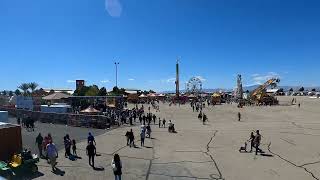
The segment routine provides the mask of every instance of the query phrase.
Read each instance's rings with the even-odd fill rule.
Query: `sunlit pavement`
[[[125,132],[131,127],[120,128],[107,132],[96,137],[98,154],[102,155],[97,157],[95,163],[97,169],[93,170],[88,164],[88,159],[85,154],[86,142],[78,143],[78,154],[82,159],[71,161],[64,157],[64,150],[60,150],[57,167],[61,170],[57,174],[52,173],[49,165],[44,161],[39,162],[39,171],[44,174],[37,179],[115,179],[110,165],[113,154],[119,153],[123,164],[123,179],[150,180],[165,180],[172,179],[177,180],[208,179],[245,180],[276,180],[280,179],[301,180],[312,180],[320,178],[320,145],[318,141],[320,134],[320,99],[297,98],[302,103],[301,110],[296,106],[256,107],[247,107],[239,110],[235,105],[226,105],[211,107],[204,110],[210,120],[205,126],[197,118],[197,113],[193,113],[189,105],[177,106],[160,105],[161,110],[160,117],[173,120],[178,133],[174,134],[168,133],[167,129],[163,128],[159,129],[157,125],[153,126],[152,139],[147,139],[144,147],[140,148],[139,135],[139,126],[132,127],[136,137],[137,149],[126,146]],[[243,146],[252,131],[259,129],[262,133],[262,149],[265,153],[263,157],[254,153],[239,153],[239,147]],[[291,101],[290,97],[280,98],[283,104]],[[240,110],[242,116],[242,122],[237,122],[237,114]]]

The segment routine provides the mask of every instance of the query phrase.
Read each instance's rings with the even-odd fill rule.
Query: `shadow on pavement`
[[[56,171],[53,172],[54,174],[60,176],[64,176],[65,175],[65,171],[60,170],[62,169],[57,168]]]
[[[39,178],[43,176],[44,176],[44,174],[40,172],[38,172],[31,175],[29,174],[19,174],[21,175],[11,177],[10,180],[22,180],[20,179],[26,180],[30,180]]]
[[[102,167],[94,167],[93,169],[96,171],[103,171],[106,170]]]

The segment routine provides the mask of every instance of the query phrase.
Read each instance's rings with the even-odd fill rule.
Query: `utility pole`
[[[114,65],[115,63],[116,73],[116,87],[118,87],[118,68],[119,62],[115,62]]]
[[[180,81],[179,83],[179,59],[178,57],[176,64],[176,97],[179,98],[180,94],[179,85]]]

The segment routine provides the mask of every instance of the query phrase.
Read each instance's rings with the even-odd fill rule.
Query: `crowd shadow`
[[[65,175],[65,171],[60,170],[62,169],[56,168],[56,170],[52,172],[56,175],[59,176],[64,176]]]
[[[28,174],[26,173],[20,174],[16,176],[11,177],[8,179],[13,180],[22,180],[20,179],[26,180],[30,180],[37,179],[44,176],[44,174],[40,172],[37,172],[33,174]]]

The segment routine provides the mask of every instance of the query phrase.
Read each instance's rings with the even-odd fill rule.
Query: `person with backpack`
[[[115,178],[115,180],[121,180],[122,172],[122,163],[120,159],[120,156],[117,154],[115,154],[113,159],[111,163],[111,165]]]

